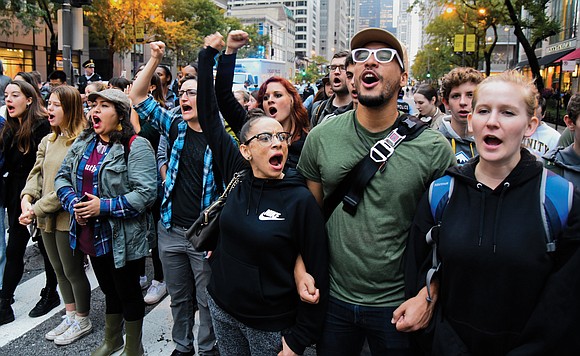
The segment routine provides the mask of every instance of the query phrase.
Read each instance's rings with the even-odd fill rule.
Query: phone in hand
[[[79,202],[86,202],[90,200],[88,196],[85,194],[83,194],[79,200]]]

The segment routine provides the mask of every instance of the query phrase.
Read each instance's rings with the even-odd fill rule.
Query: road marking
[[[12,306],[14,312],[15,320],[11,323],[0,326],[0,347],[4,346],[13,340],[18,338],[39,325],[56,314],[61,312],[64,307],[61,296],[61,302],[60,306],[53,309],[45,315],[40,317],[34,318],[29,317],[28,314],[38,301],[41,290],[45,284],[45,272],[43,272],[19,285],[15,292],[15,302]],[[92,290],[98,287],[98,283],[91,267],[87,273]]]

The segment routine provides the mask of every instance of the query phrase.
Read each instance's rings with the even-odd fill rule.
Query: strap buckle
[[[370,151],[370,155],[371,159],[377,163],[383,163],[387,161],[393,154],[395,149],[406,137],[406,135],[402,135],[398,133],[398,129],[393,129],[386,138],[378,141],[373,146]]]

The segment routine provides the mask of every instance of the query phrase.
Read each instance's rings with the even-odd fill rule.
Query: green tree
[[[44,29],[43,24],[45,24],[50,36],[49,42],[50,46],[48,57],[48,72],[50,73],[56,69],[56,62],[58,50],[58,38],[55,26],[56,11],[60,6],[54,4],[47,0],[34,0],[20,1],[0,0],[0,33],[8,36],[13,35],[19,35],[21,29],[23,34],[27,34],[31,31],[38,33]],[[12,26],[12,19],[18,20],[22,26]]]
[[[543,40],[560,32],[560,26],[558,22],[550,18],[546,12],[547,4],[550,0],[505,0],[505,5],[507,9],[511,24],[514,28],[514,32],[528,59],[529,65],[537,87],[540,93],[544,87],[543,79],[541,77],[539,63],[535,53],[536,46]],[[528,14],[527,17],[522,17],[522,9]],[[529,35],[526,35],[525,30],[529,30]]]
[[[268,47],[270,40],[270,35],[259,34],[259,29],[257,24],[252,24],[243,27],[243,30],[248,33],[249,37],[249,43],[238,51],[238,58],[263,58],[267,56],[264,52]]]
[[[413,75],[413,77],[421,81],[431,82],[435,82],[455,66],[452,61],[461,61],[461,59],[454,55],[452,46],[448,45],[444,45],[440,47],[434,44],[427,44],[423,49],[418,52],[411,68]]]

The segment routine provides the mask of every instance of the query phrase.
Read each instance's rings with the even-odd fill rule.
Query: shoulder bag
[[[212,251],[216,248],[219,234],[219,219],[228,195],[233,188],[238,184],[245,173],[245,171],[240,171],[235,173],[232,179],[221,196],[203,211],[198,218],[193,224],[185,233],[186,237],[197,251]]]

